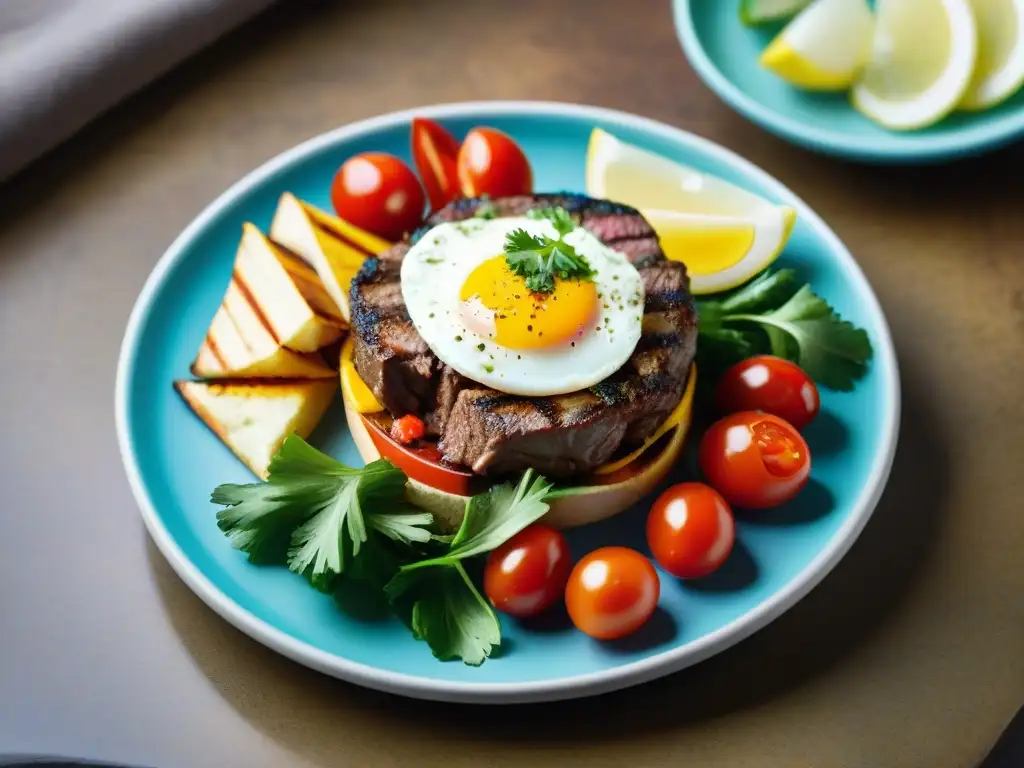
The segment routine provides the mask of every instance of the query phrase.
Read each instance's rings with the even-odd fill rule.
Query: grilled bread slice
[[[338,380],[262,382],[254,381],[210,382],[180,380],[175,382],[175,388],[190,408],[251,471],[261,479],[266,479],[269,463],[287,437],[294,433],[305,439],[309,436],[328,408],[339,388]]]
[[[314,352],[341,338],[345,325],[345,321],[314,270],[299,258],[276,245],[251,223],[245,223],[236,258],[233,278],[280,345],[297,352]]]
[[[300,353],[284,348],[273,335],[264,318],[233,276],[191,369],[194,376],[205,379],[242,378],[331,379],[337,374],[318,355]]]
[[[351,282],[366,258],[386,251],[392,244],[298,199],[290,193],[283,193],[268,233],[271,239],[299,256],[314,268],[327,292],[338,308],[346,322],[350,320],[349,291]]]

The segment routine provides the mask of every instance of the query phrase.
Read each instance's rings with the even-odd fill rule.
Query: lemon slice
[[[734,217],[684,213],[660,210],[645,210],[644,214],[656,231],[666,258],[684,263],[691,280],[691,290],[696,296],[727,290],[742,284],[774,262],[788,239],[795,221],[795,215],[763,217]]]
[[[666,257],[684,262],[691,277],[691,291],[696,294],[706,294],[729,289],[748,280],[775,260],[787,242],[796,219],[796,211],[790,207],[779,205],[718,177],[706,174],[624,141],[601,129],[594,129],[591,134],[586,163],[587,195],[608,199],[639,209],[658,233]]]
[[[785,27],[762,53],[760,61],[763,66],[794,86],[809,90],[824,91],[844,90],[851,86],[869,58],[874,24],[872,13],[865,0],[815,0]]]
[[[977,58],[977,28],[969,0],[877,0],[875,32],[871,59],[851,93],[854,108],[889,129],[900,130],[919,129],[933,124],[949,114],[962,99],[971,81]]]
[[[740,17],[744,24],[754,25],[776,21],[790,17],[809,4],[810,0],[741,0],[740,9]]]
[[[1024,82],[1024,0],[970,0],[978,31],[978,45],[977,60],[971,82],[959,104],[960,108],[970,110],[983,110],[996,105],[1013,95]]]

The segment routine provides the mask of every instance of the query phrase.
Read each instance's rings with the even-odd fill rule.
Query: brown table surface
[[[973,766],[1024,699],[1024,460],[1021,399],[1024,376],[1024,147],[947,167],[907,170],[860,167],[817,156],[778,141],[732,113],[696,79],[676,42],[668,0],[478,2],[397,0],[379,3],[298,4],[259,20],[142,94],[0,189],[0,511],[0,751],[45,751],[163,766],[406,765],[686,765],[714,768]],[[902,369],[905,415],[892,480],[874,518],[847,558],[806,600],[753,638],[696,668],[639,688],[582,702],[508,709],[476,708],[409,701],[345,685],[278,657],[217,618],[177,579],[147,538],[119,461],[112,411],[115,361],[130,308],[149,271],[176,234],[213,198],[250,169],[307,137],[358,118],[423,104],[481,98],[565,100],[626,109],[705,135],[747,156],[810,201],[852,249],[879,295],[893,330]]]

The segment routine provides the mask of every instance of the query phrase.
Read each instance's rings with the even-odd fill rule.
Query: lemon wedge
[[[774,262],[788,239],[795,220],[795,212],[779,217],[734,217],[684,213],[660,210],[644,210],[645,215],[657,233],[663,250],[667,258],[685,263],[691,282],[691,291],[698,296],[730,289],[745,282]]]
[[[800,12],[773,40],[760,56],[761,65],[792,85],[808,90],[825,91],[845,90],[851,86],[869,58],[874,24],[872,13],[865,0],[817,0]]]
[[[790,207],[779,205],[716,176],[706,174],[624,141],[597,127],[591,133],[586,162],[587,195],[611,200],[636,208],[643,213],[657,233],[667,257],[686,264],[693,294],[706,294],[730,289],[747,281],[774,261],[784,248],[796,220],[796,211]]]
[[[776,21],[790,17],[807,5],[811,0],[741,0],[740,9],[740,17],[744,24],[754,25]]]
[[[977,60],[972,78],[966,92],[960,102],[959,107],[966,110],[982,110],[997,105],[1017,92],[1024,83],[1024,0],[971,0],[971,6],[975,16],[978,34]]]
[[[914,130],[932,125],[950,113],[962,99],[971,81],[977,58],[977,27],[969,0],[877,0],[875,30],[871,58],[862,75],[853,88],[851,96],[854,107],[864,115],[892,130]]]

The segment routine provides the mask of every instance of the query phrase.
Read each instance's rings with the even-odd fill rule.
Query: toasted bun
[[[650,447],[638,461],[640,468],[601,477],[594,476],[594,486],[581,481],[579,491],[553,500],[542,522],[557,528],[566,529],[578,527],[609,518],[627,509],[654,490],[666,477],[682,451],[691,421],[691,415],[688,407],[679,425]],[[441,527],[447,532],[454,532],[460,526],[469,497],[445,492],[409,478],[407,484],[407,496],[412,503],[434,514]],[[381,457],[360,414],[351,405],[348,398],[344,398],[346,416],[351,436],[365,462],[370,462]],[[692,370],[684,397],[691,397],[696,371]]]

